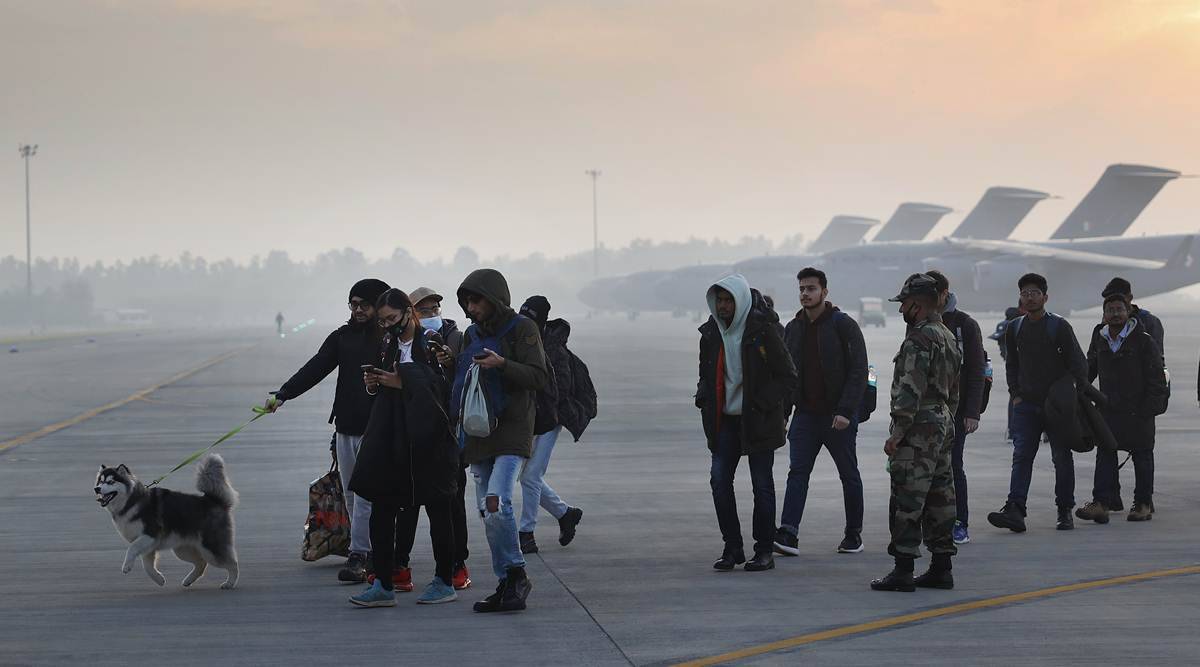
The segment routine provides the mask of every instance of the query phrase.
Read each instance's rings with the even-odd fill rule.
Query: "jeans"
[[[1009,501],[1025,509],[1032,476],[1033,462],[1039,448],[1041,435],[1045,430],[1045,416],[1042,408],[1025,402],[1013,406],[1010,423],[1014,448],[1010,486]],[[1051,438],[1050,446],[1055,472],[1055,501],[1058,508],[1072,508],[1075,504],[1074,494],[1075,480],[1072,451],[1068,448],[1056,445]]]
[[[1097,455],[1094,480],[1093,498],[1109,507],[1113,506],[1119,494],[1119,475],[1118,460],[1119,452],[1097,448]],[[1152,449],[1144,449],[1132,452],[1131,457],[1135,474],[1134,503],[1152,504],[1154,477],[1154,458]]]
[[[733,484],[737,467],[742,456],[741,437],[741,420],[740,416],[722,415],[720,429],[712,456],[710,483],[719,526],[726,550],[743,548],[743,543]],[[775,493],[772,473],[774,454],[773,450],[748,455],[753,494],[753,533],[756,553],[771,552],[774,537]]]
[[[515,455],[502,455],[471,465],[471,472],[475,480],[478,508],[484,524],[485,534],[490,548],[493,570],[499,580],[505,579],[510,568],[526,566],[519,544],[517,525],[512,504],[514,489],[526,459]],[[498,511],[488,512],[486,502],[489,497],[498,498]]]
[[[370,525],[373,546],[372,561],[376,577],[384,588],[389,590],[393,588],[392,573],[397,563],[397,554],[402,555],[399,565],[408,566],[407,554],[412,545],[406,533],[409,522],[415,523],[421,506],[402,507],[392,502],[378,502],[374,505]],[[436,563],[435,574],[447,583],[451,583],[455,553],[455,541],[451,508],[455,498],[448,496],[426,504],[425,509],[429,519],[430,535]]]
[[[449,507],[453,529],[455,566],[465,563],[468,557],[466,522],[465,515],[465,488],[466,482],[465,471],[460,466],[458,474],[457,491]],[[396,561],[403,566],[409,565],[411,551],[415,542],[419,516],[418,512],[403,512],[397,520]]]
[[[952,466],[955,490],[957,521],[964,526],[969,526],[969,512],[967,499],[968,487],[964,467],[964,456],[965,442],[967,435],[963,417],[956,417],[954,427],[954,440],[952,452]]]
[[[857,420],[853,416],[847,429],[839,431],[832,428],[833,415],[797,411],[792,420],[788,435],[790,447],[790,464],[781,519],[781,528],[796,535],[805,508],[810,478],[818,454],[823,446],[828,450],[837,468],[842,484],[845,513],[845,532],[861,534],[864,510],[863,487],[856,455]]]
[[[340,477],[344,493],[347,512],[350,518],[351,538],[350,551],[364,555],[371,551],[370,528],[370,521],[372,506],[370,502],[349,491],[349,484],[353,473],[358,452],[364,436],[335,433],[335,447]]]
[[[526,464],[521,476],[522,496],[522,508],[520,524],[520,531],[530,533],[535,530],[539,505],[557,519],[561,519],[569,507],[544,480],[545,475],[552,452],[562,427],[560,426],[535,438],[533,454]]]

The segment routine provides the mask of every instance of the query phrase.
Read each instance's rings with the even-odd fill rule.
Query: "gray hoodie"
[[[722,337],[725,352],[724,357],[725,404],[724,413],[730,415],[741,415],[743,410],[743,380],[741,347],[746,321],[752,305],[751,289],[747,280],[740,274],[735,273],[721,279],[711,286],[707,293],[708,306]],[[731,323],[727,327],[716,311],[716,290],[719,286],[733,295],[735,303],[735,312]]]

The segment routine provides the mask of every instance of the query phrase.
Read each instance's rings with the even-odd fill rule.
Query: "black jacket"
[[[956,309],[944,312],[942,316],[943,323],[955,337],[960,347],[962,362],[960,373],[960,397],[956,417],[979,419],[983,394],[986,357],[982,342],[982,336],[978,323],[968,314]]]
[[[1046,428],[1054,446],[1069,448],[1076,452],[1084,453],[1096,448],[1115,450],[1117,443],[1100,408],[1106,403],[1106,397],[1092,385],[1076,386],[1074,378],[1068,374],[1063,374],[1048,390],[1044,405]]]
[[[389,501],[404,506],[413,506],[452,496],[456,492],[459,467],[458,448],[453,438],[448,418],[449,384],[436,361],[428,354],[423,330],[419,328],[413,343],[413,363],[398,364],[395,368],[401,375],[403,387],[398,390],[380,386],[366,429],[350,483],[350,490],[372,502]]]
[[[275,394],[279,400],[291,400],[298,397],[319,383],[334,370],[338,370],[334,402],[329,421],[335,424],[336,432],[348,435],[362,435],[365,431],[374,398],[366,393],[360,366],[367,364],[376,364],[379,336],[378,328],[372,321],[364,325],[352,324],[343,325],[328,336],[315,355],[282,386]]]
[[[743,406],[741,421],[742,454],[772,451],[785,443],[786,409],[796,385],[796,371],[772,320],[760,310],[752,309],[748,315],[742,340]],[[725,346],[715,320],[711,317],[700,329],[699,362],[699,376],[695,404],[701,410],[703,426],[710,451],[715,450],[719,430],[718,425],[724,406],[718,404],[718,384],[725,380],[717,374],[718,357]]]
[[[868,361],[862,331],[852,317],[842,314],[833,304],[826,304],[834,310],[831,320],[817,328],[819,334],[818,346],[828,405],[834,406],[834,414],[850,419],[857,415],[868,382]],[[784,337],[786,348],[797,371],[794,394],[791,400],[797,405],[801,405],[803,388],[803,340],[812,326],[802,309],[786,327]]]
[[[1101,332],[1107,325],[1101,324],[1094,329],[1088,353],[1089,380],[1093,381],[1099,376],[1101,391],[1107,396],[1107,405],[1101,410],[1121,450],[1131,451],[1153,448],[1155,435],[1154,417],[1162,413],[1166,406],[1166,388],[1162,355],[1155,340],[1139,322],[1115,354]]]
[[[1064,375],[1069,374],[1075,379],[1077,388],[1087,385],[1087,361],[1069,322],[1059,316],[1046,313],[1037,325],[1027,318],[1018,325],[1016,320],[1011,321],[1004,337],[1004,343],[1007,348],[1006,365],[1006,377],[1010,396],[1041,403],[1045,401],[1051,386]],[[1050,340],[1051,317],[1056,317],[1054,340]],[[1015,336],[1013,326],[1019,327]]]
[[[571,331],[571,326],[565,319],[555,319],[547,322],[543,331],[543,343],[548,364],[551,368],[550,380],[555,389],[556,400],[553,409],[555,425],[562,425],[578,441],[596,413],[597,399],[588,367],[568,349],[567,344]],[[539,420],[542,406],[539,401]]]

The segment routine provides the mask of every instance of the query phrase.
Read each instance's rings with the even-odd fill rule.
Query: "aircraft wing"
[[[1057,247],[1050,247],[1016,241],[1002,240],[986,240],[947,238],[946,242],[955,248],[991,253],[1011,255],[1028,258],[1051,259],[1064,262],[1122,269],[1138,269],[1155,270],[1163,268],[1168,264],[1164,261],[1131,258]]]

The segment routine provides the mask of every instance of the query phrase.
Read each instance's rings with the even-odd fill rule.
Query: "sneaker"
[[[465,563],[460,563],[455,566],[452,578],[452,584],[455,590],[465,590],[471,587],[472,583]]]
[[[749,572],[754,572],[774,569],[775,565],[773,555],[771,551],[765,551],[760,553],[756,553],[754,557],[745,564],[744,569]]]
[[[777,529],[773,543],[774,551],[782,555],[795,556],[799,556],[798,537],[781,527]]]
[[[401,567],[393,570],[392,577],[393,585],[395,592],[411,592],[415,589],[412,580],[412,572],[410,567]],[[372,573],[367,576],[366,581],[369,584],[374,583],[376,576]]]
[[[433,580],[427,585],[423,592],[417,599],[417,604],[425,604],[429,605],[446,603],[456,601],[458,597],[453,587],[440,578],[435,576]]]
[[[505,580],[501,580],[498,584],[496,591],[483,599],[473,604],[473,611],[480,613],[486,613],[500,611],[501,600],[505,590],[506,584]]]
[[[576,507],[570,507],[561,519],[558,520],[560,529],[559,542],[560,546],[567,546],[574,539],[576,532],[576,528],[581,520],[583,514],[581,509]]]
[[[344,566],[338,573],[338,581],[345,583],[363,583],[367,581],[366,559],[366,555],[361,553],[355,552],[351,553]]]
[[[872,590],[883,591],[912,592],[916,590],[912,572],[899,572],[894,570],[882,578],[873,580],[870,585]]]
[[[1105,504],[1096,501],[1092,501],[1075,510],[1075,516],[1080,519],[1093,521],[1099,524],[1106,524],[1109,520],[1109,511]]]
[[[837,553],[859,553],[864,550],[864,546],[859,534],[847,532],[837,548]]]
[[[1145,521],[1152,520],[1153,508],[1151,504],[1141,503],[1137,503],[1135,502],[1127,517],[1127,521]]]
[[[1072,515],[1070,507],[1058,507],[1056,529],[1061,531],[1072,530],[1074,527]]]
[[[359,594],[350,597],[349,602],[357,606],[364,607],[390,607],[396,604],[394,591],[389,591],[383,588],[379,581],[374,581],[366,590]]]
[[[956,521],[952,530],[952,536],[953,542],[957,545],[962,545],[971,542],[967,526],[959,521]]]
[[[531,554],[538,553],[538,546],[534,537],[534,533],[530,532],[519,532],[519,541],[522,554]]]
[[[1025,513],[1023,509],[1015,503],[1011,501],[1007,501],[1000,511],[989,513],[987,517],[990,524],[999,528],[1006,528],[1014,532],[1020,533],[1026,531],[1026,527],[1024,519]]]

